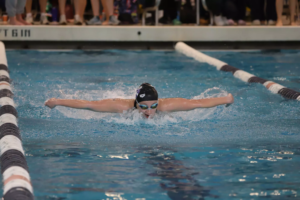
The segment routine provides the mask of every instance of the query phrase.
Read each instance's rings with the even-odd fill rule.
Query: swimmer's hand
[[[228,101],[227,104],[231,104],[234,103],[234,96],[233,98],[232,94],[229,93],[227,96]]]
[[[52,109],[55,108],[56,104],[56,98],[52,98],[50,99],[45,102],[45,106],[46,106]]]
[[[227,99],[228,103],[224,106],[226,107],[230,106],[234,101],[234,99],[232,95],[233,94],[229,94],[227,95]]]

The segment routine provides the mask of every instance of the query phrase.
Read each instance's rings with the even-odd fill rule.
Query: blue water
[[[210,66],[193,60],[173,51],[69,51],[64,52],[28,51],[8,51],[7,56],[19,118],[19,122],[36,199],[63,200],[114,200],[119,199],[156,200],[237,199],[298,199],[300,194],[300,175],[299,171],[300,157],[300,121],[299,102],[285,99],[270,92],[260,84],[248,84],[236,79],[229,73],[221,72]],[[135,111],[118,114],[103,113],[59,107],[51,110],[43,105],[49,97],[91,100],[98,100],[108,98],[134,98],[135,90],[142,82],[149,82],[157,88],[160,98],[179,97],[196,99],[222,96],[232,93],[235,98],[235,103],[229,107],[219,106],[214,108],[172,113],[162,113],[149,120],[145,120]],[[278,83],[300,92],[300,51],[263,52],[253,51],[251,52],[205,52],[212,56],[255,75]]]

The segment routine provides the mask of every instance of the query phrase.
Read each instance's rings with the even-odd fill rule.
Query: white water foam
[[[106,99],[118,98],[127,99],[133,99],[135,94],[135,88],[133,87],[127,87],[122,84],[117,84],[113,90],[105,90],[100,88],[97,90],[92,90],[84,91],[80,90],[75,92],[76,93],[70,93],[73,91],[60,89],[59,91],[60,93],[60,98],[67,99],[79,99],[83,100],[96,101]],[[56,108],[60,112],[65,116],[69,118],[82,119],[101,119],[105,118],[110,119],[111,117],[120,116],[120,114],[110,113],[103,113],[85,110],[68,108],[66,107],[56,107],[55,110]]]

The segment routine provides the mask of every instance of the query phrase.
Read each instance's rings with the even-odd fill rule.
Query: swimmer
[[[156,90],[153,86],[148,83],[143,83],[137,90],[135,99],[107,99],[96,101],[77,100],[69,99],[60,99],[52,98],[46,101],[45,105],[52,109],[56,106],[62,106],[79,109],[85,109],[100,112],[122,113],[127,110],[134,108],[139,110],[145,118],[153,117],[157,111],[162,112],[168,112],[185,111],[192,110],[198,108],[207,108],[214,107],[220,105],[226,104],[231,104],[235,101],[231,93],[224,97],[201,99],[194,99],[176,98],[172,98],[158,99],[158,94]]]

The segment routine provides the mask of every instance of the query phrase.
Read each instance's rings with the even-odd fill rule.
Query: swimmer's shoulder
[[[135,104],[133,103],[135,103],[135,99],[124,99],[128,107],[128,109],[129,109],[133,108]]]
[[[134,104],[135,100],[133,99],[126,99],[116,98],[111,99],[116,102],[118,105],[122,107],[121,110],[128,110],[134,107]]]
[[[166,112],[173,110],[174,104],[175,104],[181,101],[183,99],[181,98],[161,98],[163,99],[159,99],[158,102],[158,106],[157,110],[159,111]]]
[[[164,104],[168,104],[180,99],[182,98],[162,98],[158,100],[158,103],[164,105]]]
[[[157,110],[161,112],[167,111],[166,110],[166,106],[167,108],[169,104],[172,103],[172,99],[174,98],[161,98],[159,99],[158,100],[158,105]]]

